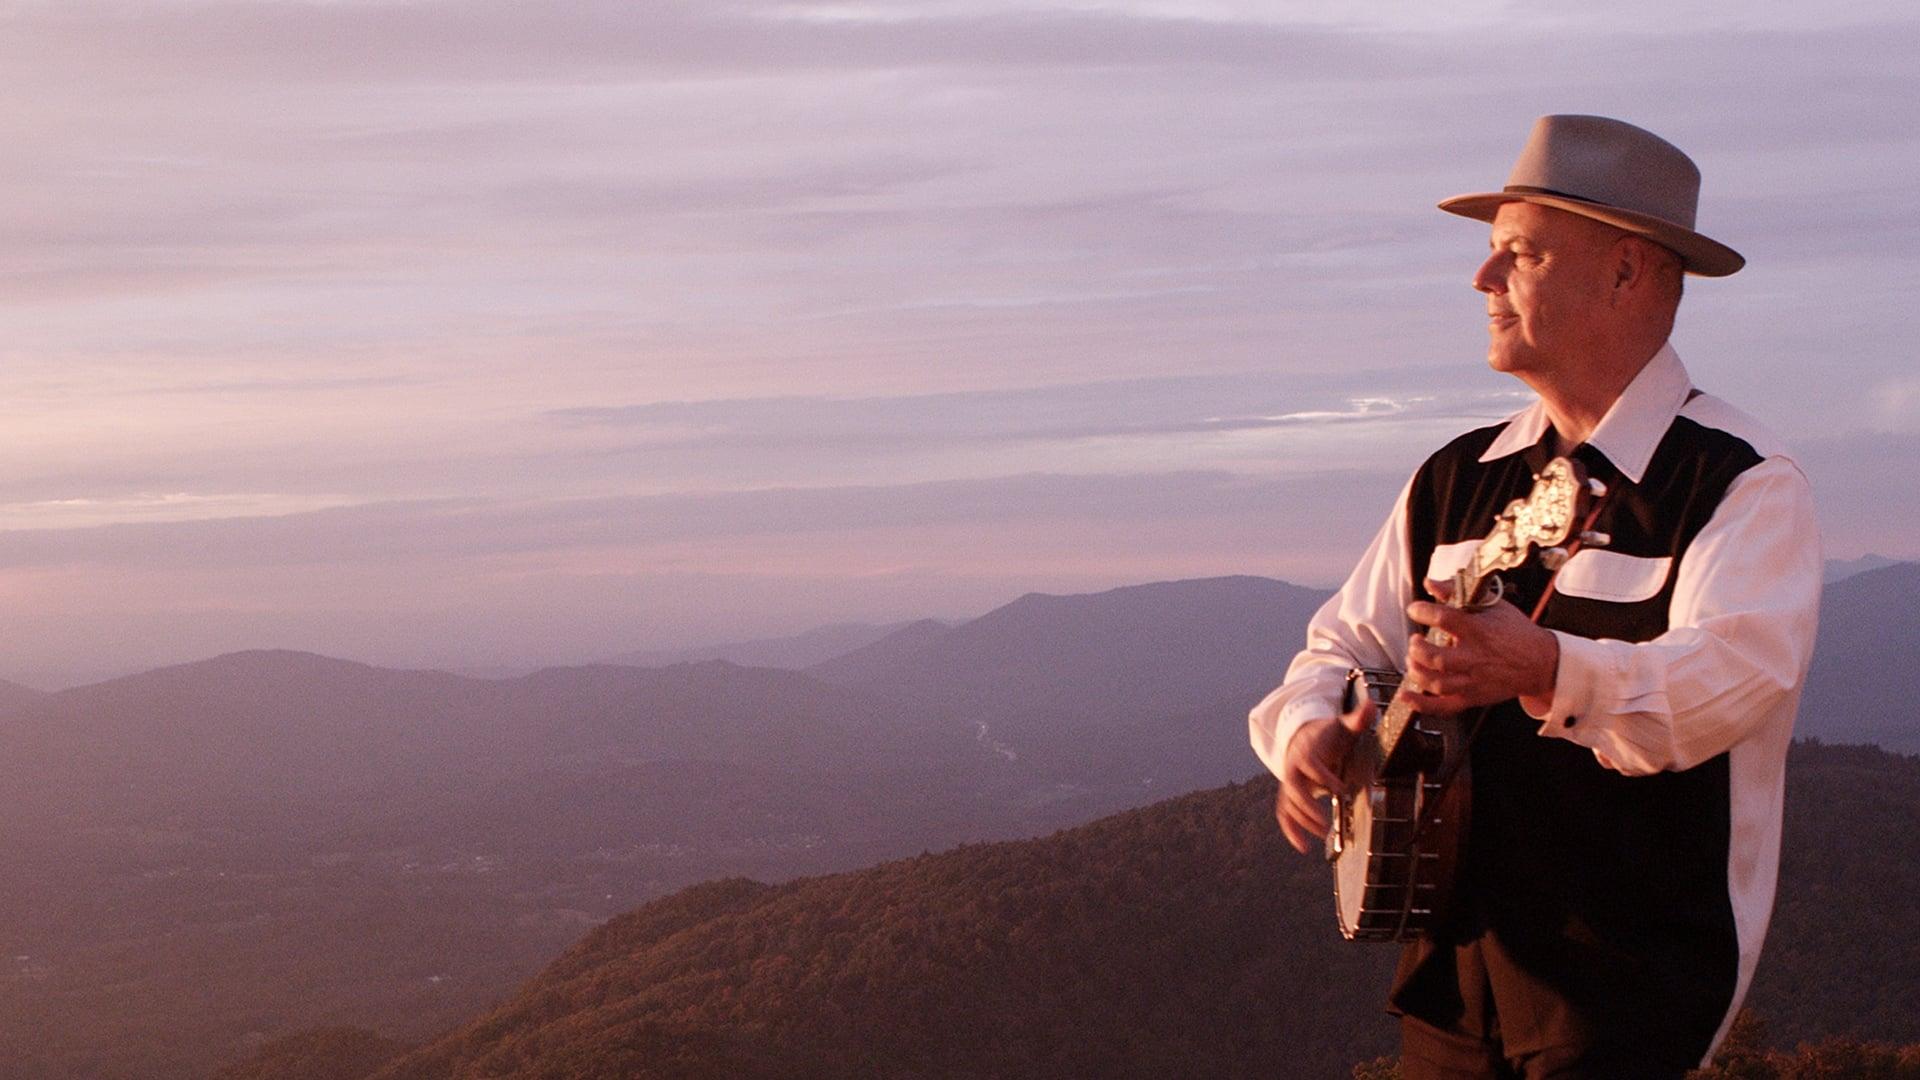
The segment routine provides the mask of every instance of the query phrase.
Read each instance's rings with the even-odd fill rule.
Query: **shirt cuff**
[[[1314,720],[1334,718],[1339,715],[1337,705],[1315,696],[1301,697],[1289,703],[1279,713],[1279,729],[1296,731],[1305,724]],[[1287,744],[1280,742],[1280,748],[1283,754]]]
[[[1528,715],[1541,722],[1540,735],[1577,740],[1576,730],[1582,718],[1602,707],[1606,685],[1617,685],[1621,673],[1615,670],[1616,651],[1609,649],[1601,642],[1554,630],[1560,649],[1554,689],[1547,712],[1543,715],[1527,709]]]

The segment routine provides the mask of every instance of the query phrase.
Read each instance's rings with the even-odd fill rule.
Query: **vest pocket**
[[[1653,558],[1627,555],[1602,549],[1583,549],[1575,554],[1562,569],[1555,581],[1555,590],[1569,596],[1619,603],[1632,603],[1648,600],[1659,594],[1667,580],[1673,560],[1670,556]]]
[[[1484,542],[1484,537],[1436,546],[1432,551],[1426,573],[1426,580],[1451,581],[1455,574],[1468,566],[1480,545]]]

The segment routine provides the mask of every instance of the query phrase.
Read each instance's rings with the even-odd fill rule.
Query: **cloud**
[[[549,414],[564,427],[636,430],[646,436],[639,445],[649,453],[675,443],[751,450],[833,446],[886,451],[992,442],[1042,444],[1090,440],[1186,436],[1300,426],[1502,416],[1518,407],[1513,392],[1480,385],[1435,391],[1426,372],[1401,369],[1313,375],[1270,373],[1118,380],[1019,389],[861,398],[810,396],[574,407]]]
[[[960,524],[993,525],[1019,520],[1092,523],[1239,515],[1249,506],[1294,501],[1293,493],[1331,483],[1321,474],[1253,479],[1220,471],[1158,474],[1090,475],[1039,474],[899,485],[783,489],[532,501],[443,500],[330,508],[291,514],[0,532],[0,568],[108,565],[135,570],[168,567],[294,567],[360,563],[393,564],[502,555],[559,554],[577,550],[643,550],[656,545],[806,534],[849,537],[864,531]]]

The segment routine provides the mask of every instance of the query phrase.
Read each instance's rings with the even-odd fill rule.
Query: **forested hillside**
[[[592,932],[504,1006],[372,1074],[382,1080],[710,1077],[1331,1077],[1392,1048],[1392,1029],[1379,1010],[1393,949],[1346,944],[1333,932],[1325,867],[1282,849],[1269,815],[1273,784],[1266,779],[1178,798],[1035,841],[970,846],[851,873],[769,886],[737,879],[708,883],[639,909]],[[1782,1044],[1828,1036],[1920,1042],[1920,946],[1902,916],[1920,883],[1920,760],[1863,748],[1805,745],[1793,751],[1782,890],[1771,938],[1750,1002]]]
[[[1272,786],[1261,782],[1185,797],[1036,841],[972,846],[844,875],[768,887],[743,881],[714,882],[642,909],[592,933],[501,1010],[377,1074],[384,1080],[466,1077],[1035,1077],[1271,1076],[1273,1063],[1287,1060],[1318,1076],[1386,1047],[1390,1033],[1377,1008],[1391,961],[1389,951],[1351,947],[1331,931],[1324,868],[1280,850],[1268,810]]]

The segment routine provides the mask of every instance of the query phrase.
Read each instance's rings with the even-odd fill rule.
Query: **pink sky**
[[[1830,556],[1920,556],[1920,369],[1912,362],[1920,219],[1910,194],[1920,157],[1920,19],[1904,3],[1861,4],[1816,18],[1800,4],[1746,3],[1719,15],[1572,4],[1373,5],[1365,22],[1330,19],[1318,3],[1030,3],[186,2],[15,5],[0,20],[0,59],[12,82],[1,154],[0,589],[12,635],[0,675],[47,686],[250,646],[290,646],[383,663],[474,666],[577,662],[633,649],[797,631],[822,622],[972,615],[1018,595],[1230,572],[1328,584],[1343,572],[1412,465],[1446,435],[1517,408],[1520,388],[1484,370],[1482,305],[1466,284],[1485,236],[1432,207],[1439,197],[1498,184],[1535,114],[1609,112],[1668,135],[1704,167],[1703,228],[1749,255],[1749,271],[1692,286],[1675,340],[1699,383],[1762,417],[1798,447],[1819,492]]]

